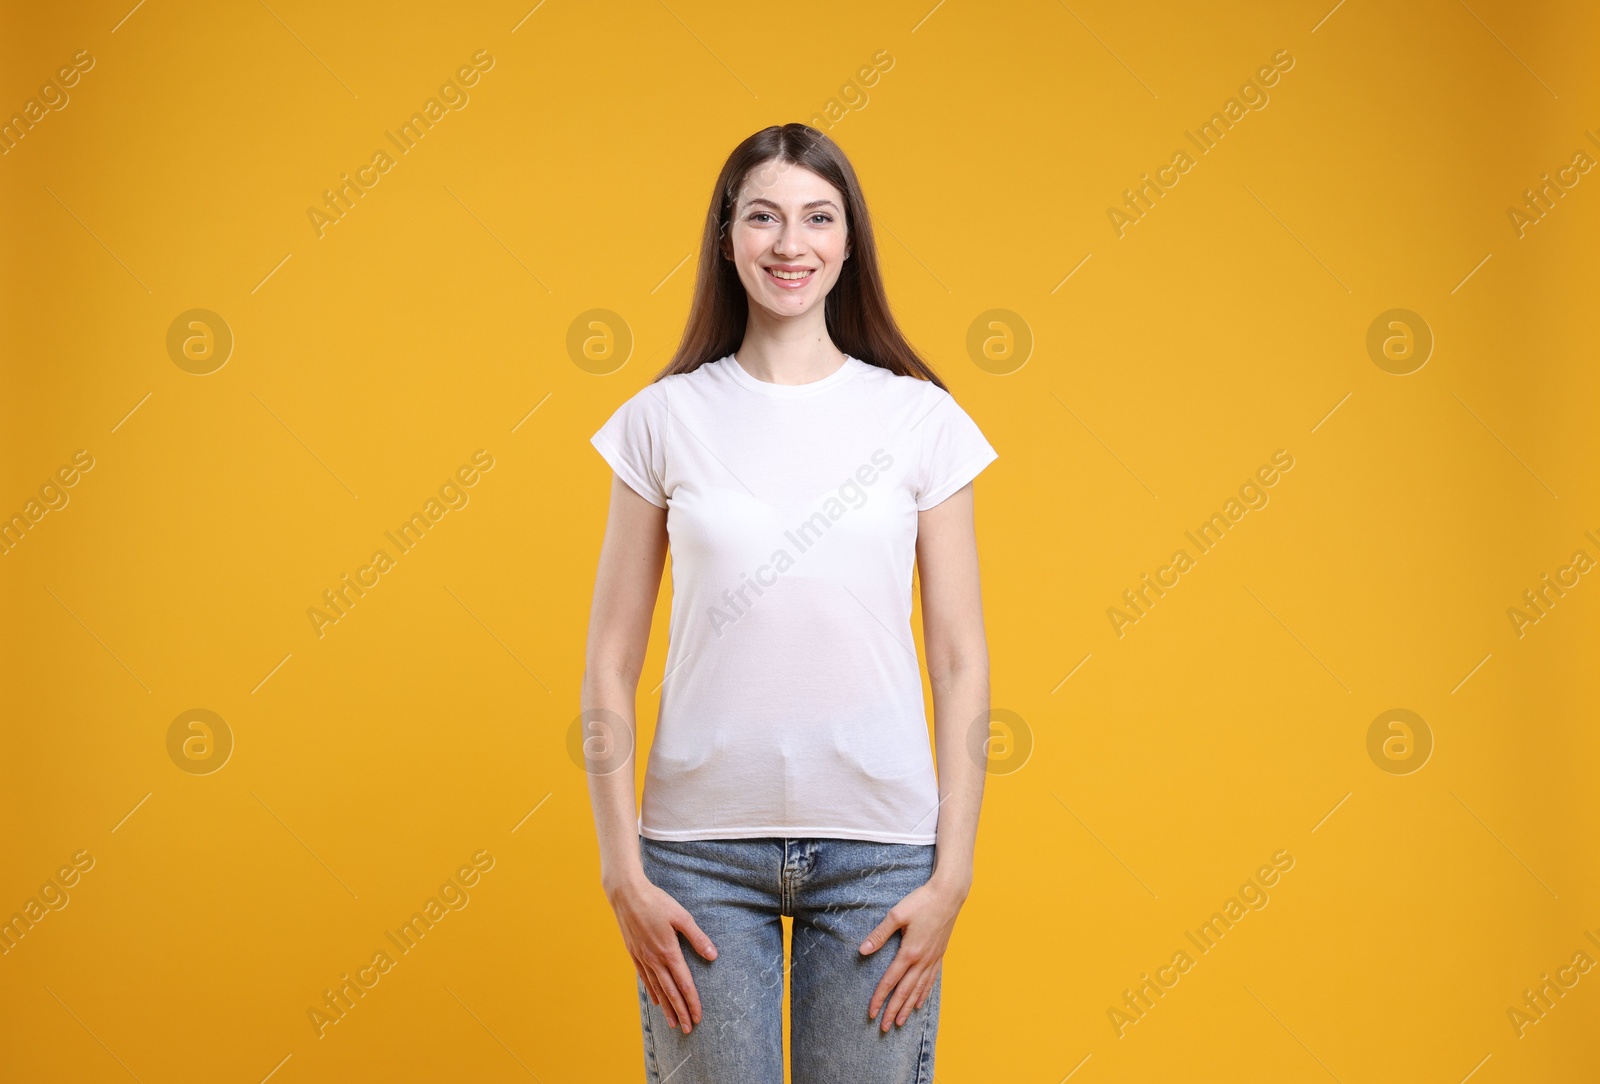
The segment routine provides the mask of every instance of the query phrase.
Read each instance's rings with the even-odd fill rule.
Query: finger
[[[926,1001],[931,991],[943,961],[925,969],[922,977],[912,997],[913,1007],[920,1009]]]
[[[653,1004],[659,1006],[661,1002],[661,994],[658,986],[648,967],[641,961],[636,961],[642,981]]]
[[[635,966],[639,981],[640,986],[644,989],[648,997],[654,1002],[654,993],[645,971],[638,957],[630,957]]]
[[[717,950],[710,937],[702,931],[690,913],[685,908],[673,923],[674,928],[682,932],[694,950],[707,960],[714,960],[717,955]]]
[[[903,1024],[903,1007],[907,1002],[911,993],[920,977],[920,967],[912,967],[898,984],[885,1007],[882,1017],[882,1028],[886,1031],[891,1027]]]
[[[669,1027],[680,1028],[685,1035],[689,1033],[689,1014],[680,992],[665,962],[656,964],[655,975],[665,997],[663,1007],[668,1019]]]
[[[917,1000],[928,987],[928,975],[931,971],[931,967],[923,967],[906,976],[906,982],[901,982],[901,990],[906,991],[906,997],[894,1016],[894,1023],[899,1026],[904,1025],[917,1007]]]
[[[666,988],[658,977],[652,973],[652,983],[657,992],[657,1004],[670,1027],[677,1028],[677,1017]]]
[[[903,925],[903,921],[897,912],[892,908],[885,918],[870,932],[861,945],[859,951],[864,954],[870,955],[885,944],[896,929]]]
[[[676,981],[677,988],[684,999],[688,1010],[688,1020],[693,1023],[698,1023],[702,1017],[702,1011],[696,988],[686,962],[681,951],[674,946],[674,954],[665,961]],[[685,1034],[690,1028],[686,1027]]]
[[[869,1019],[877,1019],[878,1009],[914,961],[910,958],[902,947],[875,988],[869,1008]],[[886,1021],[889,1015],[885,1013]]]

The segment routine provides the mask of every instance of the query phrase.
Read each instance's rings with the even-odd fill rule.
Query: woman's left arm
[[[938,974],[955,920],[972,884],[978,820],[985,780],[988,727],[974,740],[973,727],[986,723],[989,709],[988,658],[982,611],[971,482],[939,504],[918,514],[917,563],[920,580],[925,649],[933,696],[939,793],[934,871],[929,881],[900,900],[860,947],[863,955],[878,950],[897,928],[903,928],[900,945],[868,1007],[873,1020],[887,997],[881,1028],[905,1024],[913,1008],[920,1008]]]

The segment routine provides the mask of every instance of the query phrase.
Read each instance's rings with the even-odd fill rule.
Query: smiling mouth
[[[789,271],[766,267],[764,271],[768,276],[787,286],[794,286],[806,282],[814,273],[814,269],[809,269],[802,271]]]

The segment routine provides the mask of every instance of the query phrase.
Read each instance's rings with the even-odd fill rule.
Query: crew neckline
[[[865,364],[852,356],[845,354],[845,362],[831,374],[818,380],[800,384],[777,384],[756,378],[743,368],[731,352],[720,360],[725,366],[734,382],[752,390],[768,395],[784,397],[804,397],[824,392],[845,382],[858,373]]]

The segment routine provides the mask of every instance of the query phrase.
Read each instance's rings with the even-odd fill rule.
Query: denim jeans
[[[858,947],[893,905],[932,876],[935,846],[884,843],[832,838],[771,838],[662,841],[640,836],[641,856],[646,877],[685,907],[719,950],[715,961],[704,960],[680,933],[678,941],[700,998],[703,1016],[688,1035],[669,1027],[663,1008],[652,1003],[642,979],[637,979],[648,1084],[783,1084],[782,1009],[785,981],[782,915],[792,916],[790,1034],[792,1084],[931,1084],[942,977],[936,978],[921,1009],[913,1009],[904,1025],[880,1029],[888,997],[874,1022],[867,1014],[872,995],[901,944],[899,929],[872,955],[862,955]]]

